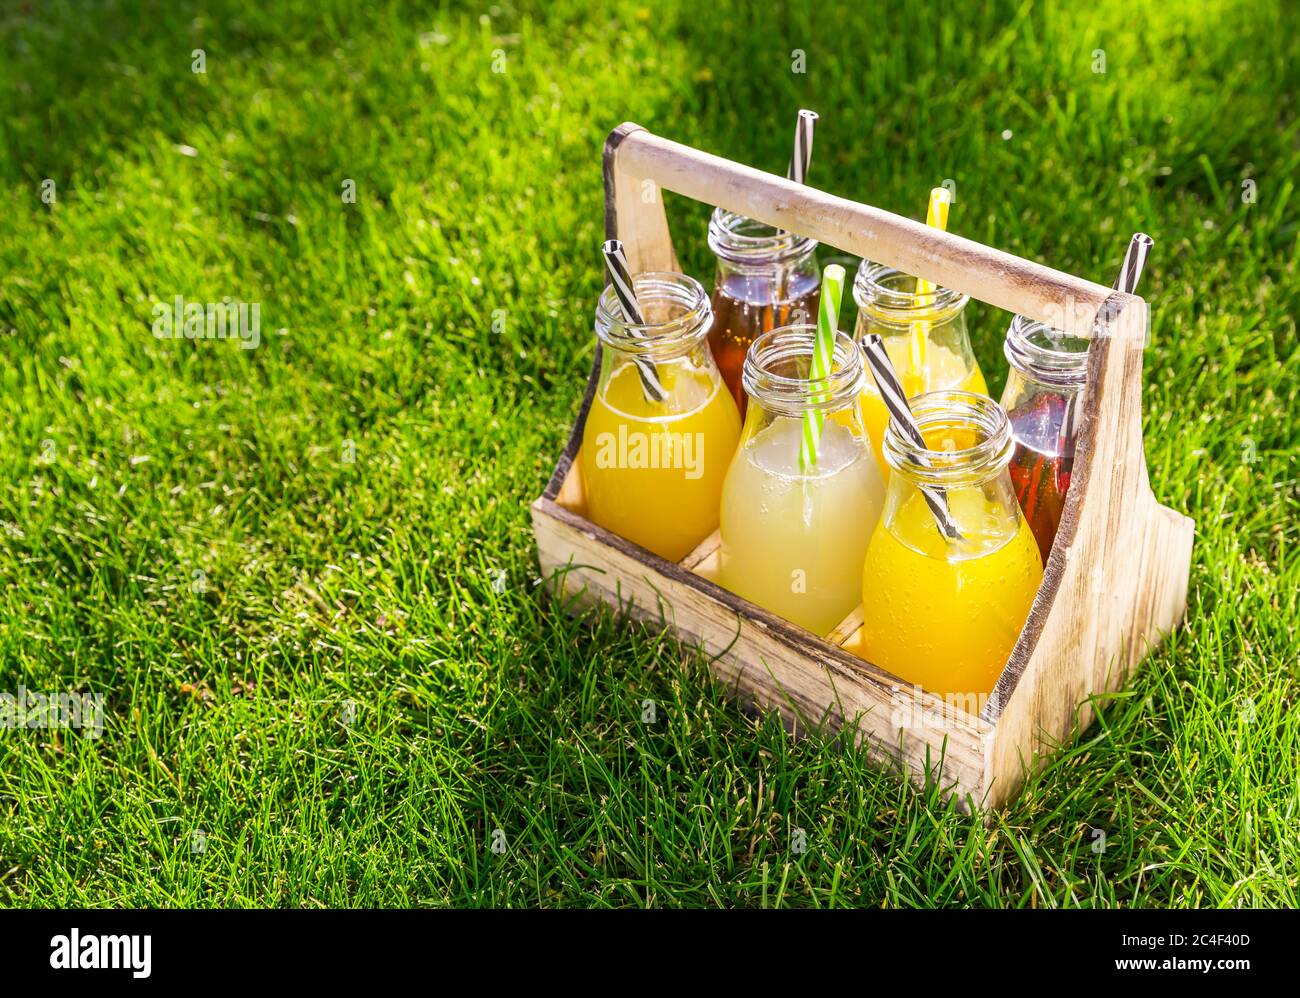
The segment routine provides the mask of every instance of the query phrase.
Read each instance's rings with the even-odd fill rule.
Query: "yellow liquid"
[[[886,349],[908,399],[928,391],[961,390],[987,395],[987,384],[977,363],[968,368],[962,357],[945,346],[932,341],[926,344],[926,362],[923,368],[918,368],[913,361],[910,336],[892,336],[884,339]],[[890,416],[873,379],[869,376],[861,398],[863,420],[882,474],[888,480],[890,470],[883,456],[883,437]]]
[[[883,505],[884,485],[861,435],[843,426],[833,415],[826,422],[819,442],[817,465],[805,472],[799,466],[801,419],[781,416],[755,434],[736,453],[724,487],[721,515],[722,545],[719,584],[782,617],[822,636],[834,629],[858,605],[863,559]],[[755,421],[756,405],[751,401],[748,418]]]
[[[921,493],[913,491],[888,525],[882,520],[871,540],[863,570],[864,622],[862,652],[864,658],[932,693],[949,696],[955,704],[976,713],[993,688],[1020,633],[1044,573],[1037,545],[1025,520],[1017,513],[1018,529],[1007,539],[1009,524],[1002,507],[989,502],[978,488],[948,492],[950,508],[961,528],[964,540],[951,544],[942,538]]]
[[[586,423],[579,462],[586,494],[587,516],[595,523],[669,560],[679,561],[718,527],[722,485],[739,437],[740,423],[736,404],[714,368],[697,368],[686,358],[657,364],[660,380],[669,396],[663,403],[646,400],[636,368],[629,362],[617,369],[593,399]]]

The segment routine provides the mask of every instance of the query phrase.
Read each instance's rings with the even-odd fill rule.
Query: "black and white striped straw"
[[[805,184],[811,160],[815,124],[819,117],[817,113],[807,109],[801,109],[798,113],[794,141],[793,152],[787,172],[787,179],[801,184]]]
[[[627,261],[623,245],[620,240],[613,239],[603,242],[602,251],[610,279],[626,321],[633,326],[645,326],[644,315],[635,294],[634,284]],[[634,355],[633,360],[636,366],[646,400],[658,402],[662,401],[668,396],[660,380],[656,366],[647,358]],[[642,331],[629,329],[633,335],[640,337]]]
[[[808,109],[801,109],[798,113],[792,154],[787,170],[787,179],[800,184],[805,184],[811,161],[815,124],[819,117],[817,113]],[[787,274],[786,268],[780,268],[779,295],[781,299],[785,299]],[[777,229],[778,234],[783,234],[785,230]]]
[[[1154,241],[1148,234],[1138,232],[1133,235],[1127,248],[1123,262],[1112,286],[1114,290],[1135,294]],[[1071,442],[1075,439],[1081,401],[1081,392],[1077,392],[1068,399],[1062,421],[1058,449],[1060,453],[1060,474],[1072,473],[1074,454]]]
[[[928,450],[924,437],[912,414],[902,387],[897,377],[880,335],[872,333],[862,339],[863,352],[889,414],[891,422],[922,451]],[[940,533],[950,540],[961,540],[961,534],[951,514],[945,493],[941,490],[921,485],[920,490],[934,517]]]
[[[1154,240],[1144,233],[1135,233],[1131,239],[1121,268],[1112,289],[1131,294],[1135,293]]]

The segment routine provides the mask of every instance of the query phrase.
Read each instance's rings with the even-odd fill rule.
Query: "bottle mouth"
[[[1029,378],[1063,388],[1080,388],[1086,381],[1090,339],[1072,335],[1021,315],[1016,315],[1009,326],[1004,342],[1004,353],[1010,365]]]
[[[969,296],[948,288],[935,286],[927,293],[917,293],[918,278],[882,264],[864,260],[859,266],[853,285],[854,299],[860,310],[866,310],[876,321],[905,328],[917,321],[943,322],[961,312],[969,301]]]
[[[815,383],[809,377],[817,327],[809,324],[796,324],[771,330],[758,336],[751,344],[742,369],[742,384],[750,399],[773,414],[798,417],[809,411],[833,412],[858,403],[865,376],[862,355],[854,341],[844,332],[836,332],[830,377]]]
[[[812,252],[819,245],[813,239],[780,229],[721,208],[716,208],[711,216],[708,229],[708,244],[718,258],[740,266],[767,266],[778,263],[789,263]]]
[[[635,294],[645,320],[642,324],[630,323],[625,318],[613,286],[608,284],[598,298],[594,331],[601,342],[622,352],[657,358],[677,356],[697,346],[709,332],[713,319],[709,298],[700,283],[688,275],[672,272],[644,272],[633,277]]]
[[[945,390],[921,394],[909,400],[912,415],[926,441],[927,447],[919,447],[890,420],[884,435],[883,452],[890,467],[920,485],[951,488],[981,484],[1005,470],[1014,454],[1014,441],[1006,414],[999,404],[986,396],[960,390]]]

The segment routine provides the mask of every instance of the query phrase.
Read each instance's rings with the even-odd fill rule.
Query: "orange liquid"
[[[593,400],[586,423],[579,463],[584,480],[588,519],[669,560],[679,561],[718,527],[722,486],[739,438],[740,422],[735,403],[712,367],[697,367],[686,358],[658,364],[659,377],[669,396],[661,403],[646,400],[635,366],[628,362],[615,371]]]
[[[988,501],[979,488],[947,491],[950,508],[963,534],[963,540],[950,543],[940,536],[922,494],[914,490],[888,524],[882,519],[871,539],[863,569],[864,623],[862,657],[929,692],[953,697],[956,704],[976,713],[993,688],[1019,636],[1042,579],[1043,570],[1037,542],[1017,508],[1014,525],[1003,510]]]

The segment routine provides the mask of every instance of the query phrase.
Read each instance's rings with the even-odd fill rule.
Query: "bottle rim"
[[[883,453],[890,467],[917,485],[951,488],[982,484],[1005,471],[1014,454],[1014,440],[1007,414],[995,400],[981,394],[960,390],[940,390],[921,394],[908,400],[912,415],[923,435],[941,429],[973,431],[977,442],[967,447],[943,449],[919,446],[890,419],[884,434]]]
[[[701,284],[688,274],[650,271],[633,276],[634,290],[645,317],[654,316],[656,320],[638,324],[629,322],[625,319],[613,285],[607,285],[598,298],[595,320],[595,332],[600,342],[624,353],[657,358],[676,356],[695,347],[704,339],[712,325],[713,317],[709,298]]]
[[[969,296],[950,288],[936,286],[930,293],[918,294],[915,289],[917,278],[900,270],[864,259],[856,272],[853,287],[853,297],[859,309],[869,313],[873,320],[887,324],[907,328],[915,321],[945,322],[962,312],[969,301]]]
[[[742,370],[742,384],[751,402],[774,414],[799,417],[810,411],[829,413],[857,404],[866,380],[862,355],[853,338],[837,330],[832,357],[831,373],[822,385],[814,385],[807,376],[782,373],[781,369],[788,367],[807,369],[813,352],[817,327],[810,324],[794,324],[770,330],[756,337],[749,348]]]
[[[766,267],[776,264],[792,262],[813,252],[819,243],[809,237],[782,230],[731,211],[716,207],[710,218],[708,229],[708,244],[717,257],[742,267]]]
[[[1004,355],[1013,368],[1032,380],[1063,388],[1079,389],[1086,381],[1090,343],[1089,339],[1072,335],[1021,315],[1016,315],[1008,327],[1003,346]]]

